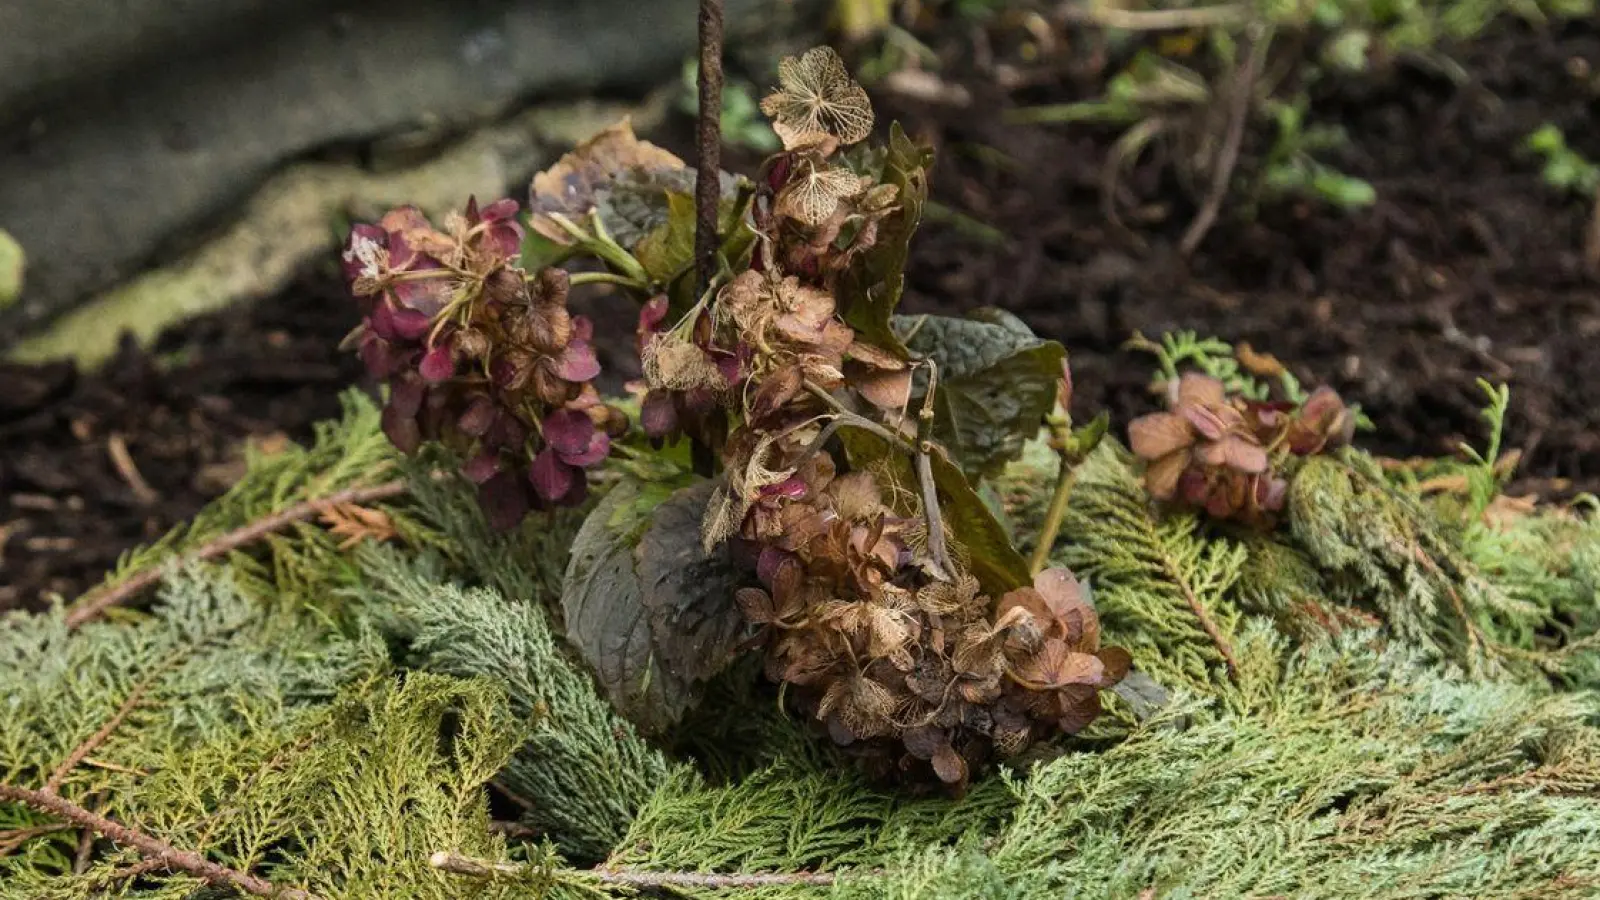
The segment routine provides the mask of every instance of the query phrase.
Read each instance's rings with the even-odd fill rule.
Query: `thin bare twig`
[[[294,523],[315,517],[330,508],[348,503],[361,504],[395,497],[407,493],[408,487],[404,478],[376,485],[346,489],[325,497],[306,501],[217,537],[182,558],[185,563],[212,559],[249,544]],[[165,569],[159,565],[138,572],[119,583],[93,591],[81,598],[67,613],[66,624],[69,629],[75,629],[98,617],[108,609],[126,602],[162,579]]]
[[[693,872],[653,872],[595,869],[591,870],[560,870],[561,875],[593,881],[603,884],[642,889],[680,887],[719,888],[744,888],[789,885],[808,885],[827,886],[835,883],[837,877],[830,873],[734,873],[728,874]],[[430,866],[444,872],[468,877],[488,879],[522,877],[529,871],[527,866],[518,863],[496,862],[441,851],[433,854],[429,859]]]
[[[118,474],[131,490],[140,504],[146,506],[152,505],[159,500],[159,495],[143,477],[136,465],[127,446],[126,440],[120,432],[113,432],[107,439],[108,454]]]
[[[720,198],[720,120],[722,105],[723,0],[699,0],[698,33],[699,44],[696,200],[695,252],[697,279],[696,297],[710,288],[717,271],[718,229]]]
[[[918,416],[916,467],[928,531],[928,548],[933,565],[938,571],[931,573],[936,578],[947,580],[954,577],[955,568],[949,557],[941,507],[939,503],[937,486],[932,467],[932,454],[936,451],[932,439],[936,415],[935,398],[938,387],[938,366],[931,358],[924,361],[929,369],[927,389]]]
[[[116,730],[139,702],[165,666],[163,664],[136,685],[109,719],[95,732],[75,748],[56,768],[48,778],[42,790],[45,794],[55,794],[63,780]]]
[[[1236,656],[1229,642],[1181,574],[1177,565],[1163,553],[1162,563],[1172,581],[1178,586],[1187,605],[1195,616],[1204,632],[1212,642],[1224,661],[1230,680],[1237,682],[1239,668]]]
[[[491,833],[502,835],[512,840],[530,841],[538,838],[542,834],[539,830],[519,822],[497,820],[489,822],[489,829]]]
[[[1184,258],[1192,255],[1216,221],[1230,185],[1238,160],[1255,93],[1255,85],[1271,36],[1264,32],[1254,36],[1250,47],[1233,80],[1231,102],[1227,130],[1214,167],[1212,181],[1202,206],[1180,240],[1179,251]]]
[[[23,844],[38,837],[71,829],[73,825],[62,823],[12,829],[0,831],[0,858],[10,855]]]
[[[1143,31],[1203,28],[1244,23],[1251,15],[1251,5],[1242,3],[1231,3],[1204,7],[1149,10],[1131,10],[1097,4],[1082,6],[1075,4],[1062,5],[1056,18],[1063,23],[1076,24],[1088,24],[1133,31]]]
[[[231,886],[255,896],[288,900],[316,900],[315,896],[303,890],[278,887],[262,878],[215,863],[191,851],[182,850],[143,832],[108,819],[52,793],[27,789],[0,783],[0,800],[22,804],[41,812],[57,816],[79,826],[91,829],[119,844],[133,847],[149,860],[159,860],[170,868],[186,872],[217,886]]]

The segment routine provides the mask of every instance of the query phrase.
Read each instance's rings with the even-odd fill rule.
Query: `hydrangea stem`
[[[697,156],[695,254],[697,278],[696,294],[703,293],[710,287],[717,269],[719,203],[720,199],[720,120],[722,105],[723,0],[699,0],[699,39]]]
[[[1030,571],[1035,574],[1045,569],[1069,504],[1078,469],[1070,461],[1064,452],[1061,459],[1056,488],[1042,524],[1029,564]]]

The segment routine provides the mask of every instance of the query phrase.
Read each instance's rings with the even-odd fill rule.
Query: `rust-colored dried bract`
[[[1348,444],[1354,429],[1354,416],[1331,388],[1319,388],[1297,409],[1289,405],[1252,401],[1228,395],[1221,380],[1205,375],[1189,372],[1173,386],[1169,411],[1144,416],[1129,424],[1131,450],[1146,462],[1145,485],[1152,498],[1161,501],[1177,501],[1201,508],[1213,517],[1265,523],[1283,508],[1288,484],[1273,462],[1288,454],[1307,455]]]

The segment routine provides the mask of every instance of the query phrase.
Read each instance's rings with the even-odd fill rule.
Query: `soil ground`
[[[1108,407],[1118,423],[1152,408],[1149,359],[1118,349],[1131,334],[1187,329],[1251,345],[1289,362],[1306,383],[1330,383],[1370,414],[1378,429],[1361,440],[1380,453],[1399,456],[1448,454],[1463,439],[1481,440],[1479,377],[1511,383],[1513,402],[1507,444],[1525,449],[1518,489],[1555,497],[1600,489],[1600,409],[1586,389],[1600,380],[1600,284],[1580,259],[1590,208],[1546,189],[1520,143],[1539,124],[1554,122],[1589,159],[1600,159],[1600,80],[1600,29],[1592,22],[1544,30],[1504,25],[1454,55],[1470,77],[1455,84],[1423,66],[1396,63],[1369,77],[1340,79],[1313,91],[1316,116],[1345,126],[1351,143],[1323,159],[1377,187],[1375,206],[1352,215],[1304,202],[1265,204],[1252,218],[1229,206],[1194,256],[1185,261],[1172,249],[1197,207],[1158,149],[1124,179],[1123,209],[1140,209],[1123,230],[1109,226],[1100,206],[1100,171],[1116,132],[1092,128],[1007,125],[1002,111],[1016,105],[1089,99],[1107,75],[1069,48],[1028,69],[1028,87],[1006,92],[974,64],[970,28],[928,38],[974,102],[957,110],[882,96],[878,109],[939,149],[932,195],[945,206],[995,230],[981,235],[946,218],[928,222],[914,250],[906,308],[951,313],[986,304],[1007,307],[1070,350],[1080,416]],[[122,552],[189,517],[237,477],[243,445],[306,439],[313,422],[337,413],[337,391],[358,379],[359,366],[335,347],[357,317],[333,278],[331,260],[272,301],[187,323],[164,336],[149,353],[128,348],[100,374],[76,375],[67,367],[0,368],[0,606],[39,606],[51,592],[71,597],[99,580]],[[631,336],[601,354],[612,373],[628,374]],[[1268,137],[1260,128],[1245,141],[1239,172],[1249,173]],[[601,298],[591,314],[632,328],[630,310]]]

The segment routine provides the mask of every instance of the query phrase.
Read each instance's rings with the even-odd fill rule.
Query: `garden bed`
[[[1008,94],[968,62],[971,31],[951,26],[927,37],[952,62],[945,76],[976,98],[969,109],[951,110],[878,91],[884,119],[896,116],[940,151],[931,195],[964,219],[931,215],[914,247],[905,310],[958,312],[984,303],[1008,307],[1071,353],[1079,415],[1107,408],[1118,422],[1151,409],[1148,359],[1119,349],[1131,334],[1188,329],[1250,344],[1289,363],[1308,383],[1331,383],[1377,425],[1362,445],[1391,456],[1441,455],[1479,432],[1480,377],[1511,383],[1513,398],[1507,441],[1526,452],[1513,492],[1559,497],[1600,489],[1600,407],[1587,402],[1587,386],[1600,376],[1600,282],[1584,271],[1580,252],[1590,208],[1548,188],[1521,143],[1540,124],[1555,123],[1590,158],[1600,157],[1600,137],[1586,126],[1600,109],[1600,28],[1581,21],[1541,30],[1509,22],[1454,53],[1471,79],[1459,87],[1420,66],[1399,64],[1380,76],[1342,78],[1315,95],[1315,108],[1346,126],[1352,140],[1329,159],[1377,188],[1376,205],[1353,214],[1300,201],[1266,205],[1253,220],[1229,208],[1187,263],[1172,249],[1194,209],[1156,154],[1126,179],[1138,202],[1164,207],[1164,216],[1121,233],[1107,224],[1099,208],[1100,173],[1114,130],[1005,123],[1007,108],[1085,99],[1101,89],[1106,76],[1066,47],[1036,85]],[[101,372],[70,378],[58,369],[8,373],[22,387],[0,406],[0,607],[39,604],[48,591],[71,597],[99,579],[120,553],[181,523],[228,486],[247,440],[269,451],[283,439],[306,439],[312,423],[335,412],[334,386],[354,382],[360,367],[335,346],[358,318],[327,261],[283,295],[245,310],[209,316],[170,330],[149,353],[130,349]],[[613,388],[630,376],[632,347],[600,348]],[[108,445],[115,434],[150,493],[136,489]],[[590,297],[598,316],[629,315],[626,305]],[[1239,169],[1246,172],[1267,136],[1251,133]],[[687,127],[663,142],[686,151]]]

